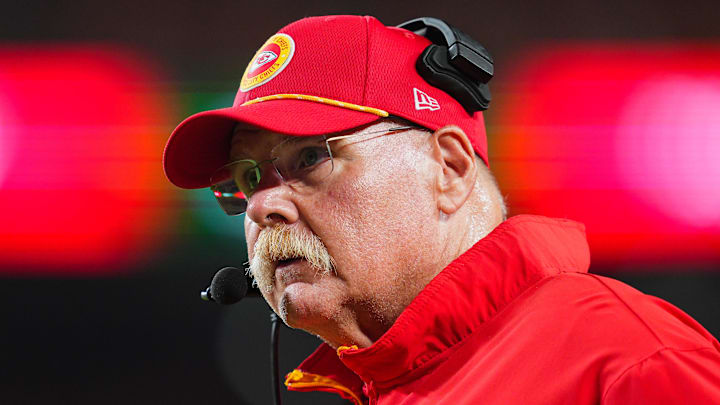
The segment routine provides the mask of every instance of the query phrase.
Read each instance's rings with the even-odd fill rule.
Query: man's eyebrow
[[[233,126],[233,128],[231,136],[234,137],[239,134],[244,133],[252,134],[256,134],[262,131],[262,129],[260,128],[249,126],[242,126],[242,124],[238,123]]]
[[[316,142],[319,140],[324,140],[324,138],[321,134],[316,136],[289,136],[287,137],[285,142],[292,143],[297,143],[303,141],[312,142]]]
[[[233,136],[233,139],[231,141],[231,147],[235,145],[240,142],[242,138]]]
[[[259,130],[247,130],[237,131],[233,132],[231,139],[231,147],[240,142],[243,141],[247,142],[246,136],[237,136],[241,134],[244,135],[253,135],[257,134],[261,132],[261,130],[257,129]]]

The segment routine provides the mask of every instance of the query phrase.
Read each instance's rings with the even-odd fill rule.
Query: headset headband
[[[487,109],[491,100],[490,90],[487,84],[494,74],[493,59],[487,50],[479,43],[458,29],[437,18],[422,17],[408,21],[397,26],[429,39],[433,43],[426,48],[416,62],[416,68],[419,74],[430,84],[445,91],[463,105],[466,111],[471,114],[476,111],[482,111]]]

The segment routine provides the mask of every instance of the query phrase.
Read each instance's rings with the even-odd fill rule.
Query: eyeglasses
[[[412,129],[425,129],[417,126],[400,126],[383,130],[330,137],[323,136],[305,137],[290,137],[271,149],[270,159],[258,161],[251,159],[240,159],[222,166],[213,173],[210,180],[210,188],[224,212],[229,215],[238,215],[243,213],[247,210],[248,201],[257,189],[262,177],[262,166],[267,163],[271,163],[279,176],[285,184],[289,184],[298,189],[315,186],[323,182],[332,174],[334,167],[333,155],[329,142],[365,135],[397,132]]]

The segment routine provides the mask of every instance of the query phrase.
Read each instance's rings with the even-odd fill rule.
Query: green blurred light
[[[230,217],[221,210],[209,188],[194,190],[183,190],[182,194],[185,210],[182,216],[182,232],[200,238],[206,243],[208,239],[216,240],[226,246],[231,246],[237,249],[237,258],[243,261],[247,260],[247,253],[243,222],[244,222],[244,215]],[[177,95],[183,116],[178,118],[181,120],[191,115],[203,111],[231,106],[236,93],[226,90],[233,88],[236,84],[209,82],[193,82],[191,83],[184,83],[180,86],[181,92]]]

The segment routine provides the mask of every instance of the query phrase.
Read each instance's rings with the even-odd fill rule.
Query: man
[[[286,378],[289,389],[333,391],[355,403],[402,404],[519,403],[530,404],[720,403],[720,345],[708,332],[676,307],[610,279],[588,274],[589,252],[581,223],[534,216],[518,216],[505,220],[504,202],[489,170],[482,113],[470,114],[447,93],[427,83],[415,69],[417,58],[431,42],[405,30],[385,26],[372,17],[332,16],[303,19],[284,28],[265,43],[247,67],[233,107],[197,114],[180,124],[169,141],[164,155],[166,174],[175,185],[187,188],[210,187],[228,214],[246,213],[245,226],[252,274],[265,299],[286,324],[317,335],[326,342]]]

